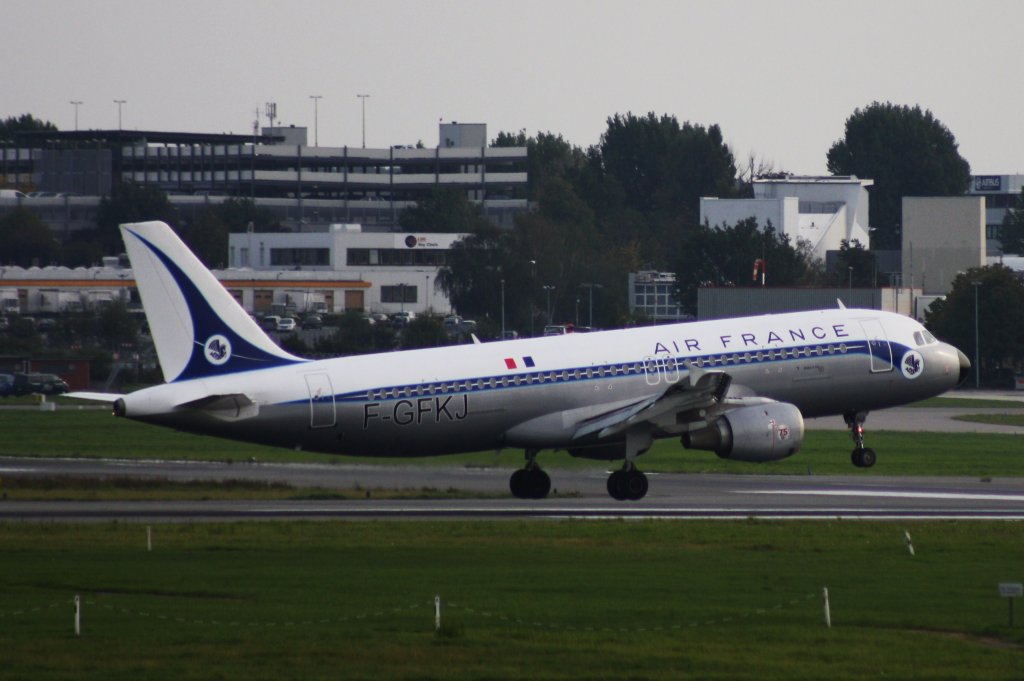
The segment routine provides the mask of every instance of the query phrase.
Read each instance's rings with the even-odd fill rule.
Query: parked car
[[[278,330],[278,324],[281,318],[280,316],[274,315],[267,315],[262,318],[261,327],[265,330],[274,331]]]
[[[0,396],[21,396],[31,394],[55,395],[69,392],[70,388],[66,382],[55,374],[33,373],[15,373],[13,374],[0,374]]]
[[[279,332],[292,332],[296,330],[296,323],[294,319],[290,317],[282,317],[277,322],[276,330]]]
[[[543,334],[545,336],[554,336],[566,334],[568,331],[566,325],[548,325],[544,327]]]
[[[391,318],[393,323],[397,326],[403,326],[415,319],[416,313],[412,311],[404,311],[393,314]]]
[[[304,329],[320,329],[323,325],[323,320],[318,314],[307,314],[302,320],[301,324]]]

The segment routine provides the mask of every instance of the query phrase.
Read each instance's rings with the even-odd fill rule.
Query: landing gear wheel
[[[529,495],[528,498],[535,499],[541,499],[546,498],[550,491],[551,487],[551,481],[549,475],[540,468],[535,468],[527,471],[527,487]]]
[[[522,499],[542,499],[547,497],[551,488],[551,481],[549,475],[539,467],[530,469],[518,469],[511,476],[509,482],[510,491],[516,497]]]
[[[511,476],[509,482],[510,492],[516,497],[522,499],[529,498],[528,493],[528,471],[525,469],[517,469]]]
[[[614,471],[608,478],[607,487],[609,494],[613,499],[620,501],[628,500],[635,501],[643,498],[648,490],[648,478],[638,469]]]
[[[854,466],[861,468],[870,468],[875,464],[877,457],[873,449],[867,448],[858,448],[853,450],[851,457],[851,461]]]
[[[868,412],[851,412],[844,414],[844,419],[851,432],[851,436],[855,444],[855,448],[851,454],[851,461],[853,465],[859,468],[870,468],[875,464],[877,457],[873,450],[864,446],[864,422]]]

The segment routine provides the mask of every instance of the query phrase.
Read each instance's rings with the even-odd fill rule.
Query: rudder
[[[165,380],[169,382],[261,369],[306,361],[279,348],[263,331],[213,275],[188,248],[166,223],[154,221],[121,225],[122,234]]]

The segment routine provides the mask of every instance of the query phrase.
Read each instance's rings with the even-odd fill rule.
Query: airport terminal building
[[[527,147],[488,147],[485,124],[441,123],[437,147],[399,146],[377,149],[309,146],[305,127],[264,128],[261,135],[212,134],[119,130],[53,131],[22,133],[15,146],[0,147],[0,187],[15,188],[40,196],[0,198],[0,214],[21,205],[31,208],[60,236],[94,225],[99,202],[118,181],[162,189],[186,221],[200,207],[232,197],[247,198],[272,211],[285,228],[294,232],[321,229],[332,223],[360,223],[368,230],[387,231],[397,230],[400,213],[428,196],[436,188],[455,188],[480,205],[485,216],[497,226],[510,227],[516,214],[527,211]]]

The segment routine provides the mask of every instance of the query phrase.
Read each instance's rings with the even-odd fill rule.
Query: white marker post
[[[831,618],[829,596],[828,587],[823,587],[823,612],[825,625],[827,628],[831,628]]]
[[[151,526],[147,526],[147,551],[152,552],[152,535]]]
[[[915,556],[915,552],[911,537],[909,531],[905,531],[904,536],[906,545],[911,556]]]
[[[1007,598],[1008,604],[1009,627],[1014,627],[1014,613],[1013,602],[1014,598],[1018,598],[1024,596],[1024,584],[1020,583],[999,583],[999,591],[1001,596]]]
[[[75,594],[74,601],[75,608],[74,617],[74,625],[75,637],[80,636],[80,625],[81,605],[80,596]]]
[[[435,610],[435,631],[440,631],[441,627],[441,599],[439,595],[437,595],[434,600]]]

